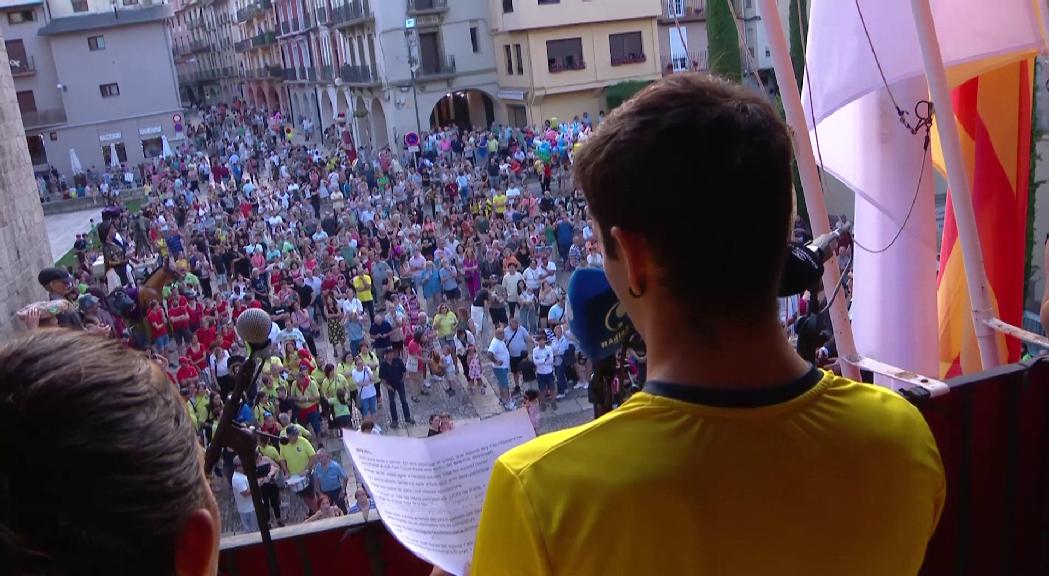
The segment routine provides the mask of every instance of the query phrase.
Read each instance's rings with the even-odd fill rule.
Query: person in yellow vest
[[[358,266],[355,274],[352,279],[352,284],[357,296],[367,313],[368,319],[373,318],[375,314],[374,303],[374,298],[372,288],[372,278],[363,268]]]

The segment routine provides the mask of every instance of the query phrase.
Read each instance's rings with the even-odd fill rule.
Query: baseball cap
[[[72,283],[73,279],[69,272],[61,268],[54,267],[50,267],[42,270],[38,275],[38,282],[45,287],[51,282],[57,280],[62,280],[68,283]]]
[[[99,304],[99,299],[95,296],[91,294],[84,294],[78,298],[78,307],[81,312],[86,312],[98,306]]]

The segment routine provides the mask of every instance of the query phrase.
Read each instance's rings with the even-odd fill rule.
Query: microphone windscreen
[[[250,308],[241,313],[236,322],[236,331],[241,338],[255,349],[263,347],[268,343],[272,322],[270,315],[262,309],[254,308]]]
[[[582,352],[592,360],[599,360],[614,354],[622,345],[633,328],[631,323],[611,286],[603,270],[591,268],[576,269],[570,279],[568,286],[568,298],[573,314],[569,324]]]

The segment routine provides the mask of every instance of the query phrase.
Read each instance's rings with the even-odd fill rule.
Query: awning
[[[525,101],[527,94],[526,90],[499,89],[497,92],[497,97],[502,100],[521,101]]]

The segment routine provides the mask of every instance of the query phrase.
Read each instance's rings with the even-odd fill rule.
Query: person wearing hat
[[[80,313],[83,327],[90,332],[98,334],[109,334],[110,330],[109,326],[99,318],[100,302],[99,298],[91,294],[84,294],[78,298],[78,309]]]
[[[38,275],[38,282],[48,293],[48,301],[61,301],[65,304],[42,302],[26,307],[19,311],[18,316],[29,329],[34,329],[42,323],[78,329],[84,328],[77,307],[69,305],[76,302],[77,292],[74,288],[74,279],[66,269],[55,267],[50,267],[42,270]]]
[[[231,482],[235,503],[243,532],[254,532],[259,530],[257,519],[247,477],[243,471],[243,466],[240,457],[236,456],[233,461],[234,471]]]

